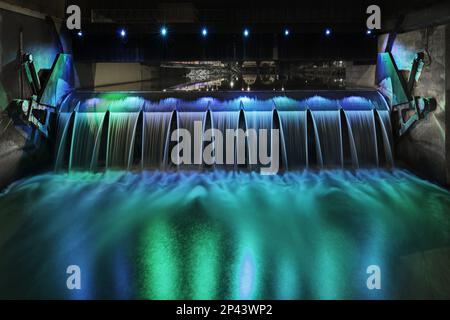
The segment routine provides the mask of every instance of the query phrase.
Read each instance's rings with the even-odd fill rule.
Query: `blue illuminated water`
[[[219,129],[224,136],[226,129],[265,130],[269,133],[265,143],[267,158],[272,161],[272,143],[279,141],[282,169],[327,168],[352,168],[393,167],[392,133],[388,106],[377,91],[336,92],[332,91],[292,91],[281,95],[264,92],[248,93],[214,93],[207,97],[186,93],[137,93],[128,92],[96,93],[76,92],[68,97],[61,106],[57,136],[56,168],[100,170],[105,168],[126,169],[171,168],[172,134],[176,129],[186,129],[191,135],[191,162],[195,166],[183,165],[178,169],[192,169],[201,167],[195,159],[201,159],[205,143],[194,140],[194,123],[202,120],[202,135],[208,129]],[[261,162],[258,142],[251,144],[247,137],[245,163],[247,169],[254,170],[259,169]],[[236,170],[237,156],[234,162],[215,166],[231,170]],[[277,141],[270,134],[271,129],[281,130]],[[178,134],[176,142],[182,141],[182,135]],[[243,151],[236,150],[237,155]]]
[[[429,297],[449,297],[442,276],[435,270],[417,270],[423,258],[443,252],[435,266],[445,264],[445,253],[450,244],[450,196],[448,192],[403,171],[361,170],[353,171],[292,172],[275,176],[221,171],[199,172],[126,172],[46,174],[16,182],[0,195],[0,298],[119,298],[174,299],[189,298],[212,299],[224,298],[237,299],[273,298],[278,299],[380,298]],[[82,270],[82,289],[71,291],[66,288],[66,267],[77,264]],[[382,271],[382,289],[373,291],[366,288],[368,265],[379,265]],[[430,281],[441,287],[431,292]]]

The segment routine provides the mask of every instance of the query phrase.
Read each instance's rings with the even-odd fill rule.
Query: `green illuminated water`
[[[128,172],[45,174],[17,182],[0,196],[0,298],[71,298],[216,299],[254,299],[263,298],[286,299],[308,298],[317,299],[348,298],[376,299],[412,296],[443,275],[429,272],[423,277],[417,275],[414,256],[450,248],[450,196],[448,192],[403,171],[362,170],[355,171],[292,172],[276,176],[262,176],[255,173],[221,172]],[[71,291],[66,288],[66,267],[77,264],[82,270],[82,289]],[[367,290],[366,267],[378,264],[382,271],[382,290]],[[442,290],[430,297],[448,297],[448,291]],[[441,282],[442,287],[449,287],[450,283]]]

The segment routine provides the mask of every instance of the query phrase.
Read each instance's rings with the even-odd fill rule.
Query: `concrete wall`
[[[25,52],[32,53],[37,69],[50,69],[57,54],[63,52],[64,47],[60,38],[62,22],[44,18],[45,14],[23,10],[19,7],[9,7],[2,5],[0,9],[0,190],[12,181],[24,176],[46,168],[51,164],[51,153],[47,151],[48,146],[45,139],[31,139],[30,132],[22,130],[12,122],[12,119],[7,116],[4,110],[13,99],[20,98],[18,59],[19,39],[20,29],[23,29],[23,48]],[[24,81],[24,98],[30,98],[30,92],[26,83]],[[31,6],[35,3],[35,8],[39,7],[39,1],[22,1]],[[51,0],[48,4],[54,3]]]
[[[348,61],[350,62],[346,62],[345,72],[346,74],[346,84],[347,88],[375,88],[375,75],[376,65],[356,65],[352,62]]]
[[[80,82],[80,88],[83,89],[101,91],[136,91],[155,90],[159,88],[157,84],[159,77],[159,68],[145,65],[140,63],[100,63],[76,62],[75,66]]]
[[[163,68],[158,65],[149,65],[142,63],[125,63],[119,62],[115,63],[95,62],[91,63],[87,62],[76,62],[75,66],[79,80],[81,89],[100,91],[146,91],[166,89],[179,84],[188,81],[185,76],[185,70],[180,68]]]
[[[401,137],[396,147],[396,155],[398,160],[418,173],[442,184],[446,184],[450,182],[447,178],[447,157],[445,145],[446,135],[445,113],[450,111],[446,105],[446,67],[446,55],[450,54],[446,52],[445,46],[446,40],[446,25],[399,34],[398,33],[391,51],[399,69],[408,78],[416,52],[423,51],[428,53],[425,63],[418,80],[413,94],[417,96],[427,96],[437,98],[437,110],[430,114],[424,119],[416,123],[406,136]],[[387,37],[380,37],[380,50],[383,50]]]
[[[94,85],[97,91],[121,90],[128,91],[134,91],[145,90],[145,82],[150,81],[154,77],[157,72],[150,67],[145,66],[138,63],[96,63],[94,66],[95,70]]]
[[[23,37],[24,51],[32,53],[34,58],[37,69],[50,69],[57,54],[63,51],[54,23],[52,21],[24,15],[18,13],[0,9],[0,110],[4,110],[8,103],[12,99],[20,97],[19,86],[19,74],[17,58],[19,46],[19,38],[21,27],[23,31]],[[25,91],[25,95],[29,95],[29,91]],[[25,83],[25,89],[28,89]]]
[[[0,0],[0,7],[8,8],[12,8],[17,11],[21,12],[30,11],[34,11],[39,14],[47,15],[56,17],[63,18],[65,14],[65,0]]]

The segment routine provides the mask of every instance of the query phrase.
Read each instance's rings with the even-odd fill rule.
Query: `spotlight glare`
[[[327,36],[331,36],[332,32],[333,31],[329,28],[326,28],[325,31],[325,35]]]
[[[248,29],[244,29],[243,33],[244,37],[248,37],[249,35],[249,30]]]
[[[367,35],[371,35],[372,34],[372,30],[368,29],[366,32]]]
[[[126,30],[125,29],[121,29],[119,33],[122,38],[125,38],[127,34]]]
[[[289,36],[290,32],[289,29],[285,29],[284,34],[285,36]]]
[[[201,32],[202,36],[205,37],[208,35],[208,31],[207,28],[203,28]]]
[[[81,30],[77,32],[78,37],[82,37],[83,36],[83,32]]]
[[[160,33],[162,37],[166,37],[167,33],[168,32],[166,27],[162,27],[160,30]]]

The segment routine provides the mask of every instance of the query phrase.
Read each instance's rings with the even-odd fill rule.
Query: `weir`
[[[199,134],[204,138],[207,129],[214,129],[223,133],[223,159],[212,166],[234,171],[237,167],[253,170],[262,166],[257,154],[267,154],[269,158],[273,157],[272,144],[278,142],[281,166],[284,170],[334,168],[353,168],[390,167],[394,165],[392,150],[392,132],[388,106],[383,97],[376,91],[294,91],[281,94],[262,92],[243,94],[235,92],[208,94],[126,92],[114,93],[97,93],[75,92],[69,95],[62,104],[58,116],[58,128],[56,138],[56,169],[76,170],[129,169],[133,170],[178,168],[183,169],[196,169],[208,167],[202,161],[202,154],[207,144],[205,139],[199,142],[191,139],[190,164],[177,166],[171,163],[171,152],[183,139],[176,129],[184,129],[192,135]],[[250,144],[250,137],[246,135],[245,154],[240,150],[225,150],[227,130],[262,130],[269,135],[262,143]],[[213,142],[219,137],[209,137],[215,153],[220,145]],[[201,123],[200,132],[194,132],[196,122]],[[271,129],[279,129],[276,142]],[[244,166],[238,166],[239,158],[244,159]]]

